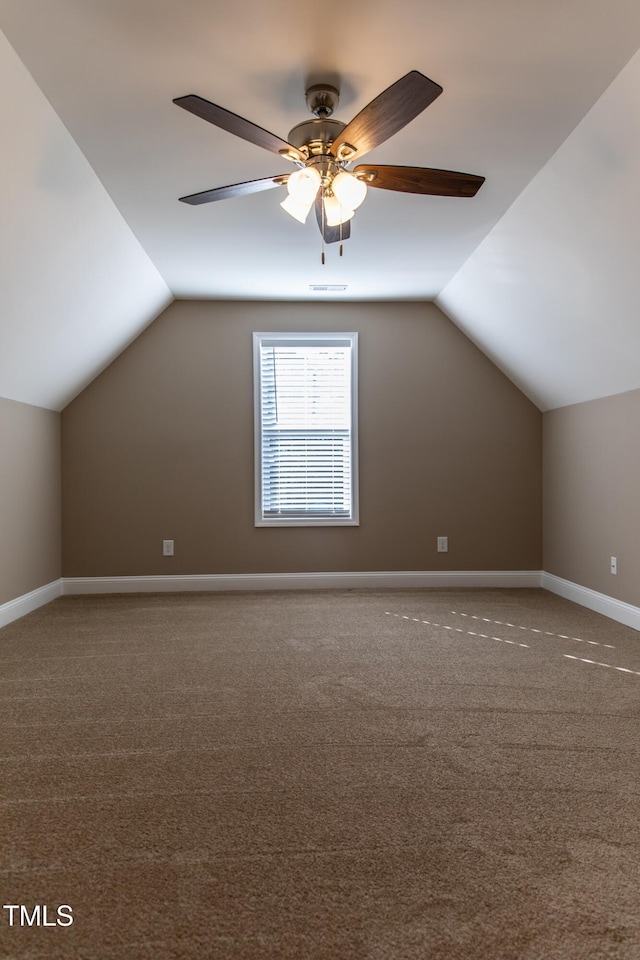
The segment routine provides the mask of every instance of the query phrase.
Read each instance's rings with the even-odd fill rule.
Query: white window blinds
[[[356,334],[323,336],[254,334],[254,350],[256,381],[256,448],[257,476],[256,521],[260,526],[271,523],[308,524],[357,524],[356,497],[355,416]]]

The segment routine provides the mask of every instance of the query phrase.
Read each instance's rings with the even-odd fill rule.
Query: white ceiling
[[[633,173],[640,162],[637,107],[640,67],[632,65],[615,80],[640,46],[640,4],[635,0],[484,0],[397,0],[393,3],[309,5],[289,0],[246,0],[237,4],[188,0],[0,0],[0,27],[14,50],[0,43],[0,115],[11,154],[0,153],[0,240],[11,256],[0,265],[0,282],[12,295],[0,321],[6,360],[0,359],[0,395],[59,409],[162,309],[171,297],[306,298],[312,283],[347,283],[349,299],[437,299],[446,311],[543,408],[640,386],[640,337],[629,310],[640,294],[640,279],[629,277],[630,251],[640,238],[630,211],[638,195]],[[441,97],[401,132],[366,156],[372,162],[433,166],[484,175],[488,180],[474,199],[416,197],[372,189],[356,216],[343,260],[329,247],[326,266],[320,265],[320,237],[314,222],[301,226],[280,210],[277,190],[193,208],[176,201],[185,193],[288,171],[288,163],[175,107],[172,98],[194,92],[286,138],[291,127],[310,116],[303,101],[306,85],[327,78],[342,90],[336,117],[345,121],[409,69],[418,69],[445,87]]]

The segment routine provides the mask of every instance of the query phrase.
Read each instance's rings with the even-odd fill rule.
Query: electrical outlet
[[[438,536],[437,539],[437,552],[448,552],[448,536]]]
[[[610,559],[610,571],[612,575],[617,575],[617,558],[613,556]]]
[[[174,540],[170,540],[166,539],[168,540],[163,540],[163,556],[174,556]]]

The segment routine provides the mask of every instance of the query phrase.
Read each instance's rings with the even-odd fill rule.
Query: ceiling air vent
[[[310,284],[309,287],[310,291],[315,292],[336,292],[343,291],[347,289],[347,284]]]

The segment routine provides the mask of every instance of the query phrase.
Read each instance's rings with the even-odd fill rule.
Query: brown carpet
[[[72,926],[20,926],[20,910],[0,914],[0,953],[15,960],[201,960],[584,960],[640,958],[639,782],[640,758],[640,634],[540,590],[436,590],[154,595],[63,598],[0,631],[2,904],[47,905],[49,923],[62,903],[73,907]]]

